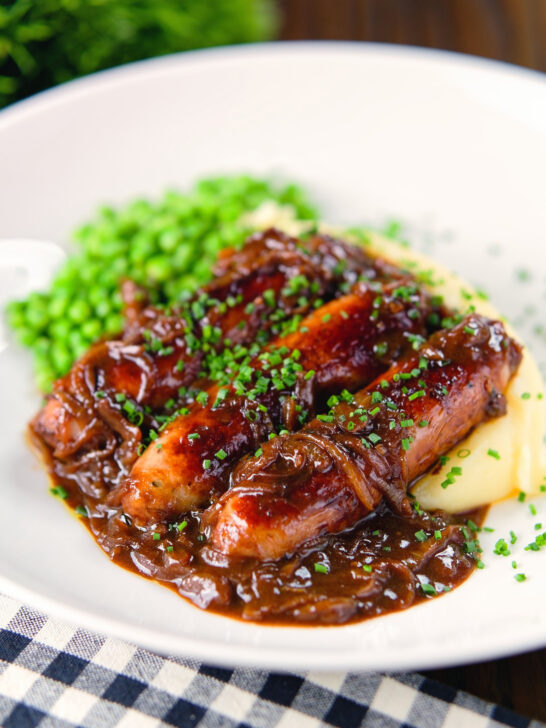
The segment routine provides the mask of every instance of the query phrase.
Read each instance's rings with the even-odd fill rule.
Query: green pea
[[[119,314],[111,314],[106,318],[105,323],[105,329],[107,333],[112,334],[116,334],[121,332],[123,328],[124,322],[123,316]]]
[[[123,300],[120,288],[115,289],[110,298],[112,305],[115,310],[121,310],[122,304],[123,304]]]
[[[221,236],[217,233],[213,232],[206,237],[204,241],[204,250],[211,255],[214,259],[223,246],[223,242]]]
[[[63,340],[67,338],[71,330],[71,325],[69,321],[65,319],[59,319],[51,324],[49,327],[49,334],[53,340]]]
[[[104,288],[99,284],[101,283],[97,283],[88,290],[87,299],[90,305],[95,309],[105,298],[105,292]]]
[[[129,252],[129,259],[133,265],[142,263],[148,259],[153,253],[155,249],[154,245],[150,242],[150,244],[146,241],[142,242],[136,242],[131,248]]]
[[[164,256],[155,256],[149,260],[146,265],[146,274],[151,280],[161,282],[168,280],[171,275],[172,268],[168,257]]]
[[[63,292],[54,292],[48,304],[48,309],[49,317],[54,320],[59,318],[65,314],[70,305],[70,297]]]
[[[124,241],[116,240],[109,238],[107,242],[103,243],[101,250],[101,258],[108,260],[111,259],[115,261],[126,253],[126,245]]]
[[[223,206],[219,212],[219,217],[222,222],[229,222],[227,223],[235,222],[241,215],[243,211],[240,206],[235,203],[231,203]]]
[[[124,257],[119,257],[111,262],[111,270],[115,272],[118,276],[120,278],[127,273],[128,269],[128,260]]]
[[[72,364],[73,358],[68,346],[67,346],[61,342],[55,342],[51,348],[51,360],[56,371],[62,375],[68,371]]]
[[[193,256],[194,251],[189,243],[184,242],[179,245],[175,251],[171,259],[171,264],[174,270],[181,272],[186,270]]]
[[[71,320],[76,323],[81,323],[87,319],[91,316],[91,308],[87,302],[82,299],[78,299],[72,303],[68,312],[68,315]]]
[[[183,276],[179,279],[179,289],[181,292],[185,291],[193,291],[196,287],[198,283],[197,279],[195,275],[188,274]]]
[[[49,353],[51,346],[50,339],[45,336],[41,336],[33,341],[32,348],[36,359],[42,358],[43,359],[49,360]]]
[[[193,268],[193,272],[196,277],[203,279],[207,279],[210,275],[210,260],[202,259],[198,260]]]
[[[23,327],[25,324],[25,315],[26,305],[22,302],[15,301],[10,303],[6,308],[6,313],[9,324],[13,330]]]
[[[173,227],[162,232],[159,236],[158,243],[161,250],[166,253],[171,253],[175,251],[181,242],[181,236],[178,230]]]
[[[47,296],[43,293],[34,291],[29,294],[26,300],[27,308],[32,308],[34,307],[39,308],[43,306],[47,301]]]
[[[31,328],[27,326],[21,326],[15,331],[15,335],[18,342],[24,346],[29,347],[33,344],[36,338],[36,332]]]
[[[91,319],[83,324],[81,328],[82,333],[85,337],[91,341],[94,341],[101,337],[103,327],[99,321],[95,319]]]
[[[35,368],[35,380],[39,390],[45,393],[49,393],[52,388],[52,383],[56,378],[54,369],[50,366],[45,366],[43,367]]]
[[[14,300],[7,303],[6,308],[6,314],[11,315],[17,313],[24,313],[26,306],[26,302]]]
[[[106,290],[113,290],[118,287],[120,277],[119,273],[112,269],[108,269],[102,273],[100,278],[100,282]]]
[[[87,262],[79,273],[80,278],[87,287],[95,281],[100,279],[103,268],[103,266],[95,264],[88,263]]]
[[[74,346],[73,351],[75,359],[78,359],[86,353],[89,347],[92,342],[86,340],[82,340],[80,344]]]
[[[107,297],[97,303],[95,307],[95,311],[98,316],[103,319],[107,317],[111,313],[112,309],[112,305],[108,297]],[[103,296],[106,295],[103,291]]]
[[[27,308],[25,320],[28,325],[38,331],[47,327],[49,320],[49,318],[45,303],[43,304],[37,305]]]

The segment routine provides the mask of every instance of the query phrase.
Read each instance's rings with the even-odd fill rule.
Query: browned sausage
[[[436,333],[416,352],[355,396],[354,401],[337,405],[326,422],[315,419],[299,433],[279,438],[265,445],[260,458],[247,458],[233,474],[234,485],[206,515],[211,542],[220,551],[231,556],[252,557],[265,561],[277,559],[293,551],[306,541],[325,533],[335,533],[351,526],[377,506],[384,496],[400,511],[410,511],[405,492],[409,483],[422,474],[445,452],[488,416],[501,414],[503,410],[503,392],[522,359],[520,348],[505,332],[502,324],[472,314],[452,329]]]
[[[134,308],[122,340],[98,342],[82,357],[65,377],[57,381],[46,405],[30,425],[34,435],[56,459],[77,458],[85,468],[94,457],[98,462],[109,457],[110,479],[119,477],[134,461],[136,448],[127,448],[124,458],[110,458],[123,438],[121,431],[111,426],[119,411],[124,414],[123,407],[116,403],[115,396],[123,394],[140,408],[161,409],[200,374],[207,352],[220,351],[227,345],[247,344],[255,340],[264,343],[269,336],[278,334],[284,323],[306,314],[318,302],[340,295],[342,286],[353,284],[358,277],[385,280],[400,275],[400,271],[386,263],[369,257],[363,250],[325,236],[315,236],[306,241],[300,241],[274,229],[250,237],[241,250],[223,254],[215,270],[216,278],[186,304],[169,311],[150,306],[135,314]],[[137,412],[136,425],[139,417],[147,418],[146,410]],[[131,441],[139,439],[138,430],[131,432]]]
[[[412,336],[423,335],[431,307],[427,296],[409,281],[410,285],[390,284],[381,289],[358,283],[352,293],[323,306],[304,320],[300,331],[279,339],[246,366],[246,394],[237,394],[241,380],[222,388],[217,385],[207,388],[204,402],[194,404],[188,413],[175,420],[136,462],[127,481],[121,486],[123,510],[141,524],[174,517],[200,505],[225,490],[233,464],[279,428],[297,429],[313,416],[317,403],[325,402],[329,394],[345,389],[354,391],[373,379],[411,346]]]

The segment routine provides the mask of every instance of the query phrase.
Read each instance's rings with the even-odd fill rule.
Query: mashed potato
[[[449,512],[462,512],[506,498],[520,492],[537,493],[546,469],[546,453],[543,442],[545,428],[544,387],[537,365],[525,347],[521,364],[506,393],[508,414],[479,426],[446,455],[448,459],[439,472],[425,474],[411,490],[419,502],[426,509],[439,508]],[[470,308],[492,319],[502,319],[498,311],[468,284],[437,262],[392,240],[370,232],[366,248],[372,253],[383,257],[415,274],[432,293],[442,296],[449,307],[464,313]],[[294,220],[289,208],[265,202],[256,212],[246,216],[245,222],[260,229],[276,226],[296,236],[309,228],[304,223]],[[454,477],[453,481],[446,489],[441,486],[453,465],[462,468],[462,474]],[[323,224],[320,228],[325,232],[351,239],[338,229]],[[505,324],[509,334],[519,341],[518,334]]]
[[[413,493],[421,505],[428,509],[439,508],[451,512],[460,512],[503,499],[519,492],[536,493],[546,469],[543,437],[545,430],[544,387],[537,365],[528,350],[524,348],[523,357],[519,370],[506,391],[507,412],[505,416],[482,424],[447,454],[449,459],[439,472],[425,475],[413,488]],[[428,288],[436,294],[443,296],[447,305],[462,312],[473,306],[477,312],[494,319],[502,318],[496,309],[470,286],[442,265],[425,256],[375,234],[370,234],[369,250],[390,260],[418,275],[423,273]],[[453,465],[461,467],[463,472],[446,489],[440,486]],[[505,323],[509,334],[519,341],[518,335]]]

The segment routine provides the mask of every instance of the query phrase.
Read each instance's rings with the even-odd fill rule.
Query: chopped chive
[[[273,289],[267,289],[263,294],[263,298],[266,304],[270,307],[274,307],[275,305],[275,293]]]
[[[315,572],[321,573],[324,574],[328,574],[329,572],[328,566],[322,563],[317,562],[315,563],[314,564],[314,568]]]
[[[488,455],[498,460],[502,459],[501,458],[500,453],[499,455],[498,451],[489,448],[487,452]]]
[[[50,492],[55,496],[65,501],[68,497],[68,493],[64,487],[60,485],[58,485],[51,488],[50,487]]]
[[[503,556],[507,556],[511,553],[505,540],[500,538],[495,544],[494,553]]]
[[[331,415],[327,415],[319,414],[316,419],[322,422],[333,422],[335,416]]]
[[[420,585],[423,592],[428,596],[437,596],[437,594],[436,590],[432,584],[426,583],[421,583]]]

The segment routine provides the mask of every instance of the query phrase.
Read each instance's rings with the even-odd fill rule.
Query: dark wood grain
[[[359,40],[407,44],[462,52],[491,58],[546,71],[546,0],[279,0],[282,16],[281,38],[286,40],[319,39]]]
[[[543,649],[509,658],[482,663],[439,670],[429,671],[422,673],[430,678],[463,690],[491,702],[496,703],[527,717],[546,722],[546,650]]]
[[[491,58],[546,71],[546,0],[279,0],[282,16],[281,38],[287,40],[315,39],[354,40],[395,43],[450,50]],[[463,690],[531,718],[546,721],[546,649],[501,660],[423,673],[430,678]]]

